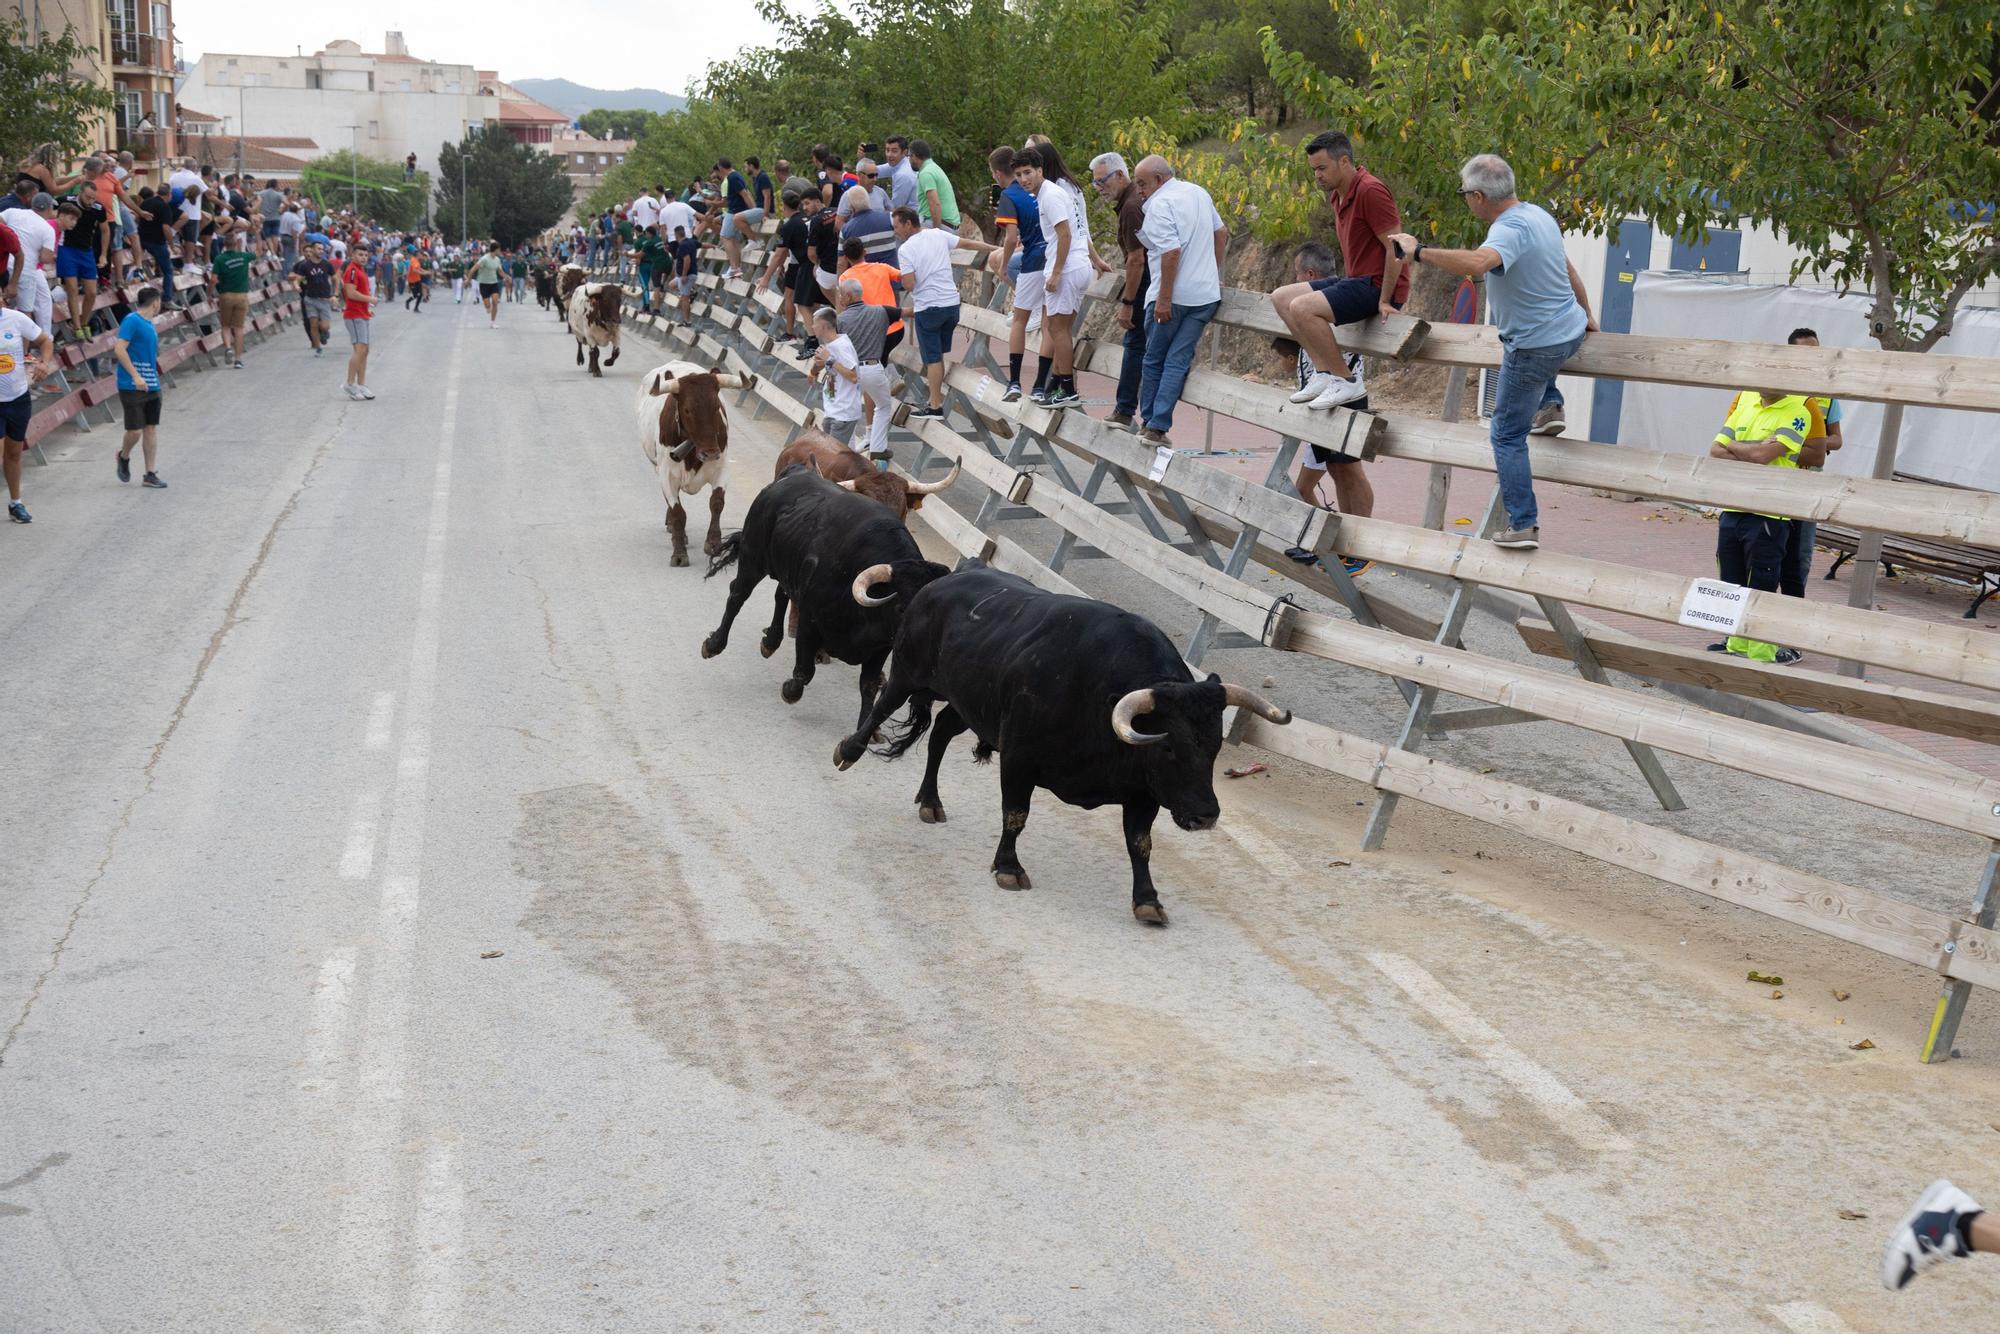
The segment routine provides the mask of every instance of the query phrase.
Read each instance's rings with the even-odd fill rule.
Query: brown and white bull
[[[559,320],[567,321],[570,297],[575,290],[587,281],[588,273],[584,266],[568,262],[559,269],[556,278],[556,312]]]
[[[599,355],[602,348],[609,345],[610,355],[601,363],[606,368],[615,364],[620,352],[619,334],[624,293],[622,287],[615,283],[584,283],[576,288],[568,299],[568,322],[570,331],[577,341],[577,365],[584,365],[587,348],[589,373],[601,378]]]
[[[691,361],[671,361],[645,373],[637,399],[637,421],[644,452],[656,470],[667,507],[666,522],[672,538],[672,566],[688,566],[686,514],[680,499],[709,487],[711,519],[703,550],[712,557],[721,549],[721,515],[725,504],[724,469],[728,437],[727,413],[721,397],[722,389],[749,389],[757,383],[754,376],[711,370]]]
[[[924,497],[946,491],[958,477],[960,467],[955,463],[947,475],[934,483],[921,483],[893,471],[878,471],[867,458],[823,431],[809,427],[781,451],[773,477],[781,477],[794,463],[803,463],[843,488],[873,498],[892,510],[901,521],[909,511],[920,508]]]

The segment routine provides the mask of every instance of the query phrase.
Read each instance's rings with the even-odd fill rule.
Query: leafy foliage
[[[591,213],[659,186],[678,194],[694,176],[706,179],[713,164],[723,156],[740,163],[744,156],[762,156],[767,167],[773,159],[767,154],[758,154],[758,137],[747,120],[717,103],[696,100],[685,109],[659,116],[645,135],[626,156],[625,162],[612,169],[584,207]]]
[[[1320,191],[1313,181],[1299,144],[1267,132],[1258,121],[1243,118],[1225,129],[1226,149],[1191,152],[1150,120],[1142,118],[1116,127],[1113,146],[1133,164],[1146,154],[1159,153],[1175,165],[1177,174],[1207,189],[1225,220],[1248,224],[1253,236],[1266,244],[1300,240],[1328,224],[1329,217]]]
[[[508,247],[518,246],[541,234],[560,220],[575,198],[561,158],[538,150],[498,131],[470,135],[459,144],[441,144],[434,219],[449,241],[460,241],[460,200],[461,176],[465,184],[465,226],[472,239],[493,239]]]
[[[300,174],[302,192],[326,206],[337,208],[357,204],[360,216],[372,218],[391,230],[409,230],[422,222],[430,177],[420,170],[413,181],[405,181],[401,163],[354,154],[351,149],[337,149],[309,163]]]
[[[22,160],[40,143],[55,142],[71,153],[82,153],[92,147],[96,122],[114,109],[114,94],[74,76],[76,67],[99,60],[98,53],[79,39],[73,28],[35,40],[18,16],[0,16],[0,159],[10,164]]]
[[[660,113],[638,108],[624,109],[595,109],[585,112],[578,120],[579,128],[600,139],[639,140],[660,118]]]

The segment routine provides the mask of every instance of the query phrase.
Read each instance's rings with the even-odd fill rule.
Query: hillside
[[[564,112],[573,119],[592,109],[642,109],[661,113],[682,108],[686,105],[686,98],[650,88],[607,90],[585,86],[566,79],[525,78],[510,81],[516,88],[556,110]]]

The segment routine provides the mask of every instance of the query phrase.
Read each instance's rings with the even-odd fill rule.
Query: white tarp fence
[[[1824,346],[1877,347],[1865,330],[1870,297],[1785,286],[1749,285],[1683,274],[1644,272],[1636,280],[1631,333],[1654,336],[1782,343],[1795,327],[1815,328]],[[1960,486],[2000,491],[2000,413],[1911,408],[1905,411],[1895,471]],[[1691,455],[1705,454],[1735,392],[1760,387],[1749,383],[1697,387],[1626,382],[1617,443]],[[1862,477],[1871,473],[1883,405],[1843,401],[1843,448],[1829,459],[1828,472]],[[2000,358],[2000,309],[1960,309],[1952,332],[1933,351],[1952,355]]]

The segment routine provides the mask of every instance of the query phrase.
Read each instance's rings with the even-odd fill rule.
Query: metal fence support
[[[1952,980],[1947,982],[1935,1010],[1920,1056],[1924,1063],[1942,1063],[1953,1055],[1953,1043],[1972,989],[1971,982]],[[2000,841],[1990,842],[1988,854],[1968,919],[1972,924],[1989,929],[1993,927],[2000,912],[2000,894],[1996,894],[1996,881],[2000,881]],[[1948,956],[1956,952],[1956,941],[1947,941],[1943,947]]]

